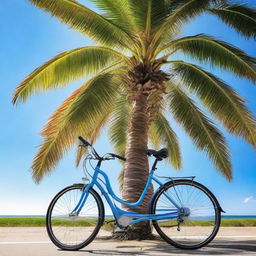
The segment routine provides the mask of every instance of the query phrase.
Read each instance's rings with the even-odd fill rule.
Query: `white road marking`
[[[204,239],[207,237],[205,236],[185,236],[187,237],[181,236],[173,236],[170,238],[175,239],[188,239],[186,240],[191,239]],[[215,239],[218,238],[232,238],[230,239],[234,238],[232,239],[243,238],[256,238],[256,236],[216,236]]]
[[[216,236],[216,238],[256,238],[256,236]]]
[[[53,242],[50,241],[17,241],[13,242],[0,242],[0,245],[5,245],[20,244],[48,244]]]
[[[50,241],[15,241],[11,242],[0,242],[0,245],[7,245],[24,244],[49,244],[53,242]],[[216,238],[229,238],[233,239],[250,238],[255,238],[256,240],[256,236],[216,236]],[[199,236],[191,236],[189,237],[190,239],[195,238],[203,238]],[[183,238],[181,237],[174,237],[177,238]]]

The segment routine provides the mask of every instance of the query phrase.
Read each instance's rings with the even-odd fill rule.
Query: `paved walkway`
[[[151,255],[163,256],[168,255],[179,255],[183,256],[190,255],[240,255],[252,255],[256,256],[256,227],[253,228],[221,228],[216,239],[206,247],[199,249],[200,250],[186,251],[177,249],[169,245],[163,241],[152,241],[148,240],[142,241],[118,241],[98,239],[94,240],[90,245],[79,251],[73,252],[64,251],[60,250],[51,243],[46,233],[45,228],[0,228],[0,256],[70,256],[70,255],[74,256],[78,255],[82,256],[91,255],[89,256],[102,255],[106,256],[111,255],[144,255],[142,256]]]

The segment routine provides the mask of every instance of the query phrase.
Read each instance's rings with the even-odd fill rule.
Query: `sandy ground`
[[[101,230],[98,236],[98,238],[85,248],[77,252],[73,252],[61,251],[51,243],[44,227],[36,227],[22,228],[16,227],[14,228],[0,228],[0,256],[43,256],[82,255],[156,255],[160,256],[169,255],[237,255],[256,255],[256,227],[225,227],[221,228],[215,240],[208,245],[208,246],[198,250],[190,251],[185,251],[174,248],[165,242],[160,240],[154,241],[144,240],[146,241],[123,241],[123,242],[104,239],[110,235],[110,231]]]

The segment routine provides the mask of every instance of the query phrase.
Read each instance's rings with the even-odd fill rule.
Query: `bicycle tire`
[[[102,200],[98,194],[94,189],[90,188],[88,192],[95,201],[98,208],[98,216],[96,225],[87,239],[78,244],[73,245],[69,244],[66,244],[57,237],[54,228],[52,215],[54,207],[60,198],[64,195],[73,190],[80,190],[81,192],[84,190],[85,186],[84,184],[74,184],[74,185],[67,187],[62,190],[54,197],[49,206],[48,209],[46,217],[46,222],[47,232],[52,242],[58,247],[63,250],[73,251],[81,249],[90,243],[91,243],[98,233],[104,221],[104,206]],[[69,220],[67,216],[64,222],[65,224]],[[73,230],[77,229],[77,226],[73,226]],[[67,224],[67,227],[69,227],[70,224]],[[84,209],[85,205],[83,208]],[[63,216],[62,219],[64,218]]]
[[[206,239],[197,243],[191,244],[186,244],[183,240],[186,240],[185,236],[181,236],[182,242],[175,241],[171,236],[175,237],[176,234],[167,235],[165,229],[167,230],[169,226],[165,227],[162,225],[160,220],[153,220],[152,223],[155,229],[160,236],[168,243],[172,245],[177,248],[184,249],[197,249],[202,247],[206,245],[212,241],[216,235],[219,229],[221,221],[221,213],[219,204],[217,200],[213,194],[204,186],[197,182],[184,179],[179,180],[171,181],[165,184],[157,191],[153,197],[150,212],[155,215],[157,211],[157,204],[161,195],[170,189],[174,188],[178,186],[186,185],[194,187],[202,191],[212,204],[214,209],[214,226],[212,231]],[[184,220],[183,229],[188,229],[190,224],[186,224]],[[171,225],[177,221],[172,219],[170,227],[176,227],[175,225]],[[187,223],[192,222],[192,220],[187,220]],[[177,226],[177,230],[178,232],[178,224]],[[189,238],[187,241],[189,242]],[[167,224],[167,219],[166,222]],[[203,231],[202,227],[201,228]],[[199,237],[200,240],[200,236]]]

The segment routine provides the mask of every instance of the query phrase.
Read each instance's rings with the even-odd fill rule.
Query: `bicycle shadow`
[[[254,253],[253,255],[256,255],[256,244],[256,240],[242,240],[244,241],[236,240],[216,240],[212,242],[208,245],[200,249],[196,250],[183,250],[177,249],[169,245],[164,242],[156,241],[153,242],[150,240],[143,241],[143,246],[136,245],[138,246],[124,245],[116,246],[115,249],[103,250],[87,250],[83,249],[79,252],[86,252],[92,255],[146,255],[180,255],[239,255],[246,255]],[[105,242],[108,243],[108,241]]]

